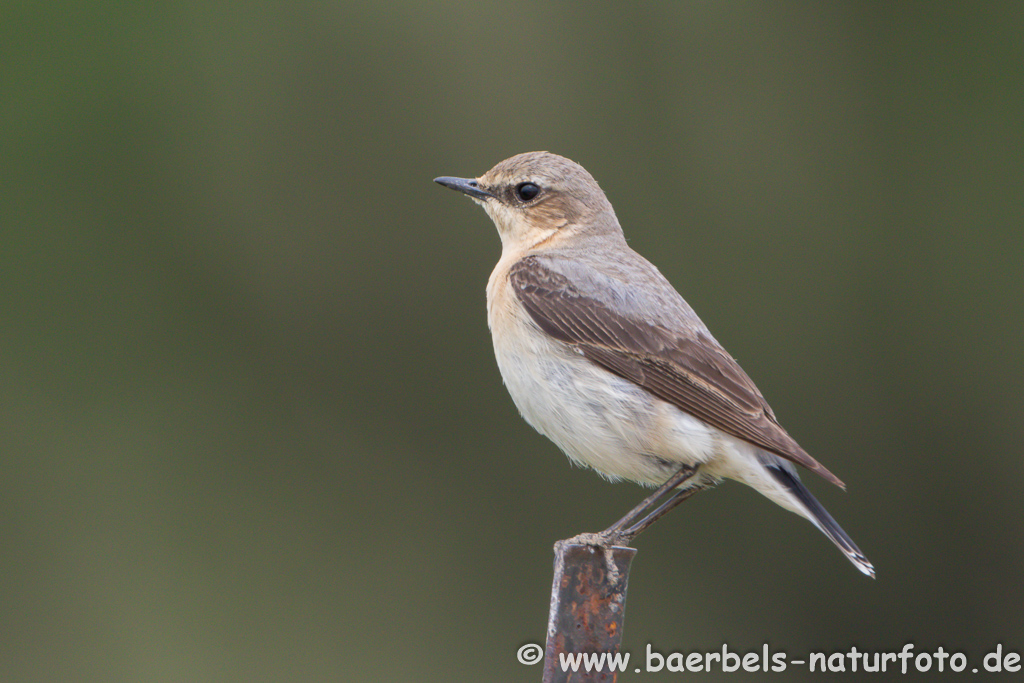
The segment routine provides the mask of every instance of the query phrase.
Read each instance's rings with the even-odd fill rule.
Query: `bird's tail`
[[[874,567],[848,535],[803,484],[796,474],[783,467],[768,464],[766,468],[775,480],[793,495],[808,514],[808,518],[825,534],[829,537],[845,556],[863,573],[872,578],[876,577]]]

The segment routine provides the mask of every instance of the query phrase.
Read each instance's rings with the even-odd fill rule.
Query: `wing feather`
[[[552,337],[576,348],[592,361],[617,375],[644,387],[654,395],[722,431],[810,469],[836,485],[846,488],[841,481],[802,449],[778,423],[771,409],[752,381],[733,359],[708,335],[699,330],[676,330],[621,314],[594,298],[581,294],[565,276],[545,266],[537,256],[528,256],[511,267],[509,278],[515,293],[539,328]]]

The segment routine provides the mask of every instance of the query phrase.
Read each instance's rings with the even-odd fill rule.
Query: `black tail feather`
[[[836,545],[860,571],[873,578],[875,574],[874,567],[849,536],[803,484],[795,473],[790,471],[786,468],[774,465],[768,465],[767,469],[776,480],[790,491],[808,511],[816,524]]]

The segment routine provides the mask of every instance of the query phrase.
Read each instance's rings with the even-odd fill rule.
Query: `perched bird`
[[[549,152],[532,152],[508,158],[477,179],[439,177],[435,182],[466,194],[483,207],[498,229],[503,252],[487,284],[487,312],[498,366],[511,397],[527,422],[558,445],[574,462],[593,468],[611,480],[624,479],[674,490],[679,499],[726,478],[742,482],[783,507],[805,517],[826,534],[860,571],[872,577],[875,569],[851,539],[800,481],[794,464],[802,465],[842,488],[844,483],[803,450],[781,426],[754,383],[714,338],[689,305],[653,265],[628,246],[612,206],[592,176],[577,163]]]

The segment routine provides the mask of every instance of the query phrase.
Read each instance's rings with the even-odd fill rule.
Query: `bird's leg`
[[[694,476],[697,470],[696,466],[684,465],[661,486],[617,522],[602,532],[594,534],[581,534],[566,542],[608,547],[615,545],[628,545],[632,540],[655,522],[694,494],[706,487],[698,486],[674,491],[671,496],[659,505],[655,506],[663,496]]]
[[[627,513],[624,517],[600,534],[610,540],[614,540],[619,544],[628,544],[637,536],[670,511],[701,489],[698,487],[676,490],[678,486],[693,477],[697,470],[695,466],[684,465],[661,486]],[[671,496],[659,505],[654,507],[667,492],[673,492]]]

